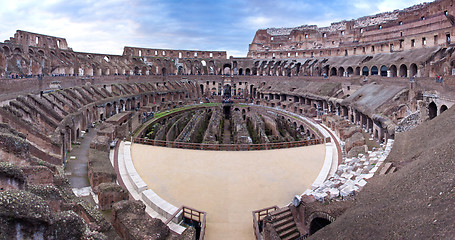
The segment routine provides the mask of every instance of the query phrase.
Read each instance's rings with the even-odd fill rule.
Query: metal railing
[[[289,142],[275,143],[253,144],[215,144],[193,143],[178,142],[172,141],[167,141],[155,140],[143,138],[132,138],[132,141],[135,143],[157,146],[175,148],[202,150],[230,151],[244,151],[261,150],[280,149],[298,147],[306,146],[315,145],[326,143],[331,141],[330,137],[323,139],[320,138],[301,141]]]
[[[262,224],[262,220],[270,213],[279,209],[279,207],[275,205],[275,206],[270,207],[258,210],[252,212],[253,218],[253,226],[255,235],[257,240],[262,240],[262,236],[261,234],[263,225]]]
[[[182,218],[185,219],[193,221],[198,223],[200,228],[199,236],[198,240],[204,240],[205,236],[206,222],[206,212],[200,211],[186,206],[182,206],[165,222],[166,226],[170,222],[181,213],[183,214]]]

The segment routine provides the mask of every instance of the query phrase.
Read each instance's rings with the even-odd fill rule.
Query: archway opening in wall
[[[368,76],[369,75],[369,71],[368,67],[364,66],[362,69],[362,76]]]
[[[226,98],[230,98],[231,96],[231,85],[228,84],[224,86],[224,91],[223,91],[225,99]]]
[[[383,65],[382,67],[381,65],[380,72],[380,76],[385,77],[387,77],[387,71],[388,71],[387,67]]]
[[[390,73],[390,77],[397,77],[397,67],[395,65],[391,65],[389,69]]]
[[[399,76],[402,77],[407,77],[407,66],[405,64],[401,64],[403,65],[400,65],[399,72]]]
[[[5,46],[2,47],[4,53],[6,56],[10,55],[11,50],[10,49],[9,47]]]
[[[337,71],[335,67],[332,67],[330,72],[330,76],[337,76]]]
[[[310,235],[312,235],[324,227],[330,224],[331,222],[328,220],[324,218],[315,218],[311,221],[310,226]]]
[[[415,65],[414,63],[410,65],[410,77],[414,77],[417,76],[418,69],[416,63]]]
[[[344,74],[345,70],[343,67],[340,67],[338,70],[338,76],[343,77],[345,73]]]
[[[251,70],[248,68],[246,68],[245,73],[245,75],[251,75]]]
[[[226,105],[224,106],[223,107],[223,111],[225,119],[229,119],[230,117],[231,111],[231,107],[230,105]]]
[[[377,75],[378,75],[378,70],[377,66],[372,66],[371,69],[371,74],[372,76]]]
[[[347,70],[347,75],[348,77],[353,75],[354,73],[354,71],[352,67],[348,67]]]
[[[429,115],[429,119],[432,119],[436,117],[437,115],[437,107],[435,103],[433,102],[431,102],[428,107]]]
[[[200,84],[201,94],[204,94],[204,85],[202,84]]]
[[[241,67],[238,71],[238,75],[243,75],[243,69]]]
[[[445,105],[442,105],[440,108],[440,114],[441,114],[447,110],[449,108]]]
[[[162,68],[162,75],[165,76],[167,75],[167,71],[166,68]]]
[[[183,68],[184,67],[180,66],[178,68],[178,73],[176,74],[180,75],[183,75]]]
[[[355,75],[360,75],[360,67],[356,67],[355,71]]]
[[[230,74],[231,69],[231,65],[229,64],[224,64],[223,67],[223,73],[224,75],[229,76]]]
[[[139,67],[136,66],[134,69],[134,75],[139,75],[139,70],[140,72]]]

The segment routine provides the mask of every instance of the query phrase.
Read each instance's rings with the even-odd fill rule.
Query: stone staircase
[[[288,206],[275,211],[270,214],[272,218],[272,224],[275,230],[278,234],[281,240],[294,240],[299,238],[300,237],[300,233],[298,230],[291,212]]]

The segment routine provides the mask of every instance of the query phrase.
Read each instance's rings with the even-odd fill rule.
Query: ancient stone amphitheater
[[[210,222],[212,212],[186,205],[185,201],[176,206],[154,192],[132,154],[135,147],[147,145],[170,152],[195,151],[211,154],[240,152],[253,154],[248,161],[263,153],[272,156],[272,151],[297,150],[303,156],[314,154],[300,151],[319,146],[323,154],[309,184],[297,194],[283,195],[286,205],[278,202],[246,211],[249,223],[240,229],[249,229],[246,239],[451,239],[455,238],[455,144],[454,111],[451,107],[455,102],[455,51],[451,38],[455,33],[454,0],[437,0],[400,10],[334,23],[327,27],[309,26],[257,30],[246,58],[227,57],[224,51],[195,51],[125,47],[122,55],[114,55],[76,52],[61,38],[18,30],[14,36],[0,44],[0,239],[240,239],[235,228],[217,236],[211,229],[225,228]],[[293,186],[311,174],[291,163],[287,169],[271,167],[271,174],[284,174],[283,185]],[[216,198],[216,209],[229,209],[226,202]],[[293,157],[278,152],[277,160],[284,161]],[[269,186],[263,184],[250,191],[265,192]],[[301,174],[291,179],[291,170]],[[260,199],[275,199],[272,193]],[[197,188],[193,195],[204,195]],[[234,218],[227,211],[224,218]]]

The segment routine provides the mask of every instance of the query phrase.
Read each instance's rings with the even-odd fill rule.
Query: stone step
[[[284,240],[294,240],[300,237],[300,233],[298,231],[296,232],[295,232],[288,236],[280,239]]]
[[[288,222],[278,227],[275,227],[276,232],[283,232],[291,228],[295,228],[296,226],[294,221],[288,221]]]
[[[290,211],[288,207],[284,207],[282,208],[281,208],[270,213],[273,217],[274,216]]]
[[[384,175],[388,173],[392,167],[392,163],[388,162],[383,166],[383,167],[380,172],[379,175]]]
[[[288,212],[282,213],[278,215],[272,215],[272,217],[274,220],[274,222],[281,222],[283,220],[289,219],[293,219],[292,214],[290,211]]]
[[[300,234],[297,229],[296,227],[289,229],[280,233],[278,233],[281,239],[292,239],[294,238],[289,238],[289,237],[297,235],[298,236],[300,236]]]
[[[288,216],[284,218],[278,219],[274,219],[273,224],[274,228],[278,228],[289,223],[290,222],[294,222],[294,220],[291,214],[290,216]]]

